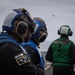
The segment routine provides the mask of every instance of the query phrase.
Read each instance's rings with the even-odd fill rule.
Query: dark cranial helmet
[[[20,28],[20,29],[17,30],[21,30],[23,34],[23,31],[22,30],[24,30],[25,26],[24,25],[27,24],[29,28],[29,29],[31,32],[34,32],[35,25],[32,19],[31,19],[31,17],[30,17],[29,12],[23,8],[20,8],[20,9],[14,9],[5,18],[4,22],[3,22],[2,29],[3,31],[9,32],[14,30],[14,23],[18,18],[22,16],[26,16],[27,17],[27,20],[23,22],[20,23],[20,27],[17,27]],[[21,27],[21,24],[23,27]],[[21,28],[23,28],[21,29]],[[24,22],[25,22],[25,23]]]
[[[47,28],[45,23],[44,20],[38,17],[36,17],[33,19],[34,21],[35,24],[36,22],[34,34],[32,35],[32,39],[36,41],[36,42],[40,42],[39,43],[44,41],[46,38],[48,34],[47,32]]]

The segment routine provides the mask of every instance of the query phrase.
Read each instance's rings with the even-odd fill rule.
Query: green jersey
[[[52,53],[53,53],[52,57],[54,65],[58,65],[61,66],[59,65],[65,66],[69,66],[68,62],[69,63],[70,62],[70,58],[69,53],[70,47],[72,43],[70,40],[64,38],[60,38],[56,40],[52,43]]]

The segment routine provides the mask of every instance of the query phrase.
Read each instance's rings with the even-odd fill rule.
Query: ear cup
[[[58,30],[58,35],[60,35],[60,30]]]
[[[69,36],[72,36],[73,34],[73,33],[70,29]]]
[[[38,40],[40,42],[44,42],[47,37],[47,33],[43,32],[40,32]]]
[[[27,31],[28,27],[27,23],[23,21],[22,21],[18,23],[16,29],[16,30],[18,34],[22,35]]]

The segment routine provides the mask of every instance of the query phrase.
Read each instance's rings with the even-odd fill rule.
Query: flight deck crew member
[[[34,29],[35,25],[33,21],[29,15],[28,13],[29,13],[28,11],[22,8],[18,8],[20,9],[14,9],[10,11],[12,12],[9,12],[7,16],[6,16],[2,26],[2,32],[0,34],[0,74],[3,75],[42,75],[42,74],[31,61],[29,56],[26,51],[22,46],[21,44],[24,40],[26,42],[32,37],[30,36],[34,33]]]
[[[22,44],[26,50],[29,54],[33,63],[38,67],[36,68],[43,69],[41,70],[46,71],[44,70],[45,66],[45,63],[43,55],[42,57],[40,50],[39,52],[40,47],[40,43],[43,43],[46,39],[48,35],[46,24],[44,20],[42,18],[38,17],[34,17],[33,19],[34,23],[36,23],[35,28],[34,32],[35,31],[33,35],[32,33],[32,36],[30,40],[26,43],[27,42],[23,42]]]
[[[69,36],[72,36],[73,32],[72,32],[70,27],[67,25],[62,25],[58,31],[58,33],[60,36],[60,37],[52,42],[49,47],[47,53],[45,57],[46,59],[47,60],[53,63],[52,67],[53,65],[53,75],[74,75],[74,68],[73,64],[75,64],[74,60],[75,62],[75,60],[72,59],[75,59],[75,46],[73,42],[69,39]]]

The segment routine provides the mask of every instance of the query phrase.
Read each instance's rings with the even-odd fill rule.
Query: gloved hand
[[[45,70],[40,68],[37,68],[38,75],[45,75]]]
[[[40,64],[42,63],[40,63],[35,66],[38,68],[44,69],[44,67]]]
[[[37,67],[38,75],[45,75],[45,71],[43,67],[42,68],[41,64],[37,64],[36,67]]]

